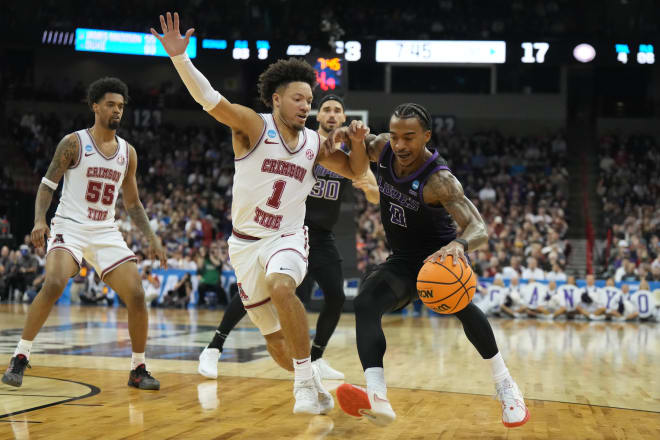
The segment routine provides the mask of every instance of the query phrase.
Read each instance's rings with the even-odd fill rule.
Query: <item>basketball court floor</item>
[[[542,322],[530,320],[491,320],[501,350],[515,379],[524,393],[532,418],[522,428],[508,429],[501,424],[499,402],[495,400],[489,368],[465,338],[458,319],[388,315],[383,322],[388,341],[385,368],[390,400],[397,414],[396,422],[384,429],[346,415],[337,407],[327,416],[292,415],[292,378],[269,358],[262,338],[246,317],[226,342],[217,382],[197,375],[197,356],[211,337],[222,311],[151,309],[150,336],[147,350],[148,368],[162,383],[160,392],[142,391],[127,387],[130,348],[125,308],[56,307],[35,343],[23,387],[13,388],[0,383],[0,439],[363,439],[660,439],[660,324],[638,323]],[[326,360],[346,374],[348,383],[365,384],[355,346],[354,315],[344,314],[326,352]],[[20,303],[0,305],[0,361],[4,370],[20,336],[27,306]],[[325,382],[332,391],[342,382]],[[317,315],[308,315],[312,329]]]

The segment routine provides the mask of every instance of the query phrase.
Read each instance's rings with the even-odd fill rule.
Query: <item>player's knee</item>
[[[140,282],[136,282],[132,287],[129,292],[128,296],[125,300],[127,307],[131,307],[131,308],[135,307],[146,308],[145,296],[145,292]]]
[[[46,277],[41,293],[51,298],[59,298],[63,292],[68,282],[68,278],[60,275],[50,275]]]
[[[365,292],[361,292],[353,301],[354,309],[356,316],[365,315],[370,313],[374,310],[374,305],[369,295]]]
[[[273,274],[268,276],[266,280],[270,292],[271,298],[275,301],[281,300],[287,298],[291,296],[295,296],[295,292],[296,286],[295,281],[291,277],[279,274]]]

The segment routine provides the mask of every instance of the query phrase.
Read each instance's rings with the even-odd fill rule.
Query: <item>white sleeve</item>
[[[195,68],[187,54],[184,53],[171,58],[172,61],[180,77],[191,95],[203,108],[206,111],[212,110],[222,99],[222,95],[213,88],[205,76]]]

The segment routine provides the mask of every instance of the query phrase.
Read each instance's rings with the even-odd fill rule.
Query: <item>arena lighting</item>
[[[574,48],[573,53],[574,58],[578,61],[583,63],[587,63],[592,61],[596,56],[596,52],[595,48],[591,45],[587,43],[581,43]]]
[[[205,49],[224,50],[228,48],[227,40],[204,39],[202,39],[202,48]]]
[[[399,63],[467,63],[500,64],[506,62],[506,41],[460,41],[438,40],[377,40],[376,45],[376,62]]]
[[[72,45],[74,41],[75,36],[75,32],[70,31],[66,31],[50,30],[47,29],[43,31],[42,38],[42,44],[63,45]]]
[[[76,28],[75,50],[80,51],[85,51],[109,53],[137,55],[156,56],[168,57],[168,55],[158,40],[152,34],[107,30]],[[196,57],[197,48],[196,37],[191,37],[186,52],[191,59]]]

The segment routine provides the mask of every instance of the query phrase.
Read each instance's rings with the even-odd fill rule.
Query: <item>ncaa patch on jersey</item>
[[[267,135],[269,138],[273,138],[276,137],[276,131],[272,129],[271,129],[267,131]]]
[[[421,183],[417,180],[416,180],[412,182],[412,185],[411,185],[414,190],[417,190],[419,188],[420,184]]]
[[[86,147],[85,145],[85,151],[90,152],[94,149],[93,148],[91,145],[87,145]]]

